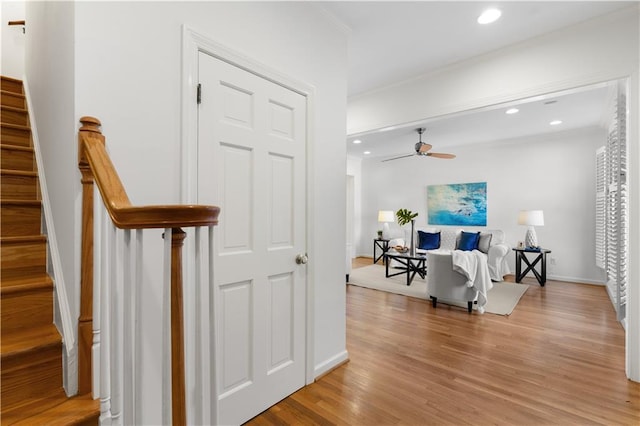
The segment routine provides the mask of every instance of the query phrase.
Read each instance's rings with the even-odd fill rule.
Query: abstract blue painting
[[[440,185],[428,185],[427,190],[428,218],[428,224],[440,225],[486,226],[487,220],[487,186],[486,182],[481,182],[477,183],[452,184]]]

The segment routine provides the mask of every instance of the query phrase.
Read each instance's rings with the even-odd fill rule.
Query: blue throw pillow
[[[478,249],[480,233],[481,232],[473,233],[462,231],[460,237],[457,249],[465,251],[470,251]]]
[[[431,250],[440,248],[440,232],[435,233],[431,233],[425,232],[418,230],[418,249],[427,250]]]

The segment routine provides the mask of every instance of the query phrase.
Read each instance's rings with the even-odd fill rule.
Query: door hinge
[[[202,87],[200,83],[198,83],[197,88],[197,104],[201,104],[202,98]]]

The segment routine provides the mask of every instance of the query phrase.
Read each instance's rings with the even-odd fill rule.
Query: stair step
[[[1,80],[0,87],[1,90],[20,94],[24,94],[22,81],[11,77],[1,76]]]
[[[60,346],[62,341],[61,337],[55,325],[52,322],[43,326],[32,327],[3,333],[0,348],[1,358],[3,369],[13,369],[17,367],[17,362],[33,363],[29,360],[35,356],[38,351],[44,348],[54,346]]]
[[[0,188],[2,198],[6,199],[25,200],[39,200],[38,187],[38,172],[18,171],[2,169],[0,172],[1,183]]]
[[[42,412],[48,410],[61,404],[68,399],[62,387],[39,397],[28,398],[10,405],[6,405],[2,400],[2,425],[14,425]],[[45,423],[31,423],[32,425],[43,424]]]
[[[62,403],[47,410],[18,422],[13,424],[17,426],[45,425],[52,426],[65,426],[70,425],[81,426],[98,425],[99,421],[100,407],[99,400],[93,400],[89,394],[68,399]]]
[[[0,302],[0,330],[2,334],[29,327],[44,326],[53,322],[53,284],[50,279],[32,283],[24,283],[11,286],[7,286],[4,282],[0,290],[1,299]]]
[[[0,116],[3,123],[25,126],[29,126],[29,121],[28,112],[23,108],[18,108],[2,105],[0,107]]]
[[[15,278],[26,277],[32,274],[46,274],[46,237],[42,236],[34,236],[32,237],[4,237],[0,238],[0,244],[2,251],[2,255],[0,261],[0,266],[1,282]]]
[[[20,93],[16,93],[8,91],[2,90],[0,92],[0,104],[4,106],[9,106],[19,108],[26,108],[26,100],[24,95]]]
[[[30,127],[4,123],[0,123],[0,128],[1,138],[2,144],[29,147],[31,146],[31,132]]]
[[[25,400],[38,399],[56,392],[62,387],[62,344],[61,339],[58,343],[40,347],[36,350],[27,352],[24,359],[17,357],[7,357],[6,362],[3,358],[2,370],[0,377],[2,384],[1,392],[3,424],[6,412],[24,405]]]
[[[0,200],[0,237],[27,236],[41,234],[41,201],[11,200]]]
[[[3,275],[0,281],[0,292],[5,292],[5,291],[9,293],[19,291],[22,286],[28,286],[32,284],[37,284],[45,282],[49,283],[53,281],[50,276],[45,272],[43,273],[32,273],[26,276],[22,276],[6,277]]]
[[[35,157],[33,148],[29,147],[2,144],[0,147],[1,151],[0,158],[0,169],[27,171],[35,171]]]

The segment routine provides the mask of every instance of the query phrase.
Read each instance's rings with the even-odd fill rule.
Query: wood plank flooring
[[[530,286],[511,316],[467,314],[466,309],[441,305],[435,310],[428,301],[347,285],[347,345],[350,361],[246,423],[250,425],[424,425],[489,425],[640,425],[640,384],[626,380],[624,369],[624,330],[616,320],[613,308],[603,287],[551,281],[542,289],[533,278],[524,278]],[[357,258],[353,268],[371,264],[371,258]]]

